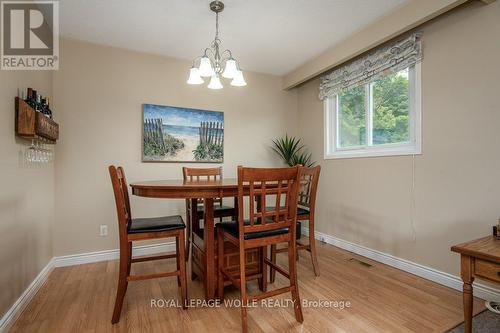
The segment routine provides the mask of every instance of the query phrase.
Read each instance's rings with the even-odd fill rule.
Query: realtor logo
[[[59,5],[58,1],[1,1],[1,70],[57,70],[59,63]]]

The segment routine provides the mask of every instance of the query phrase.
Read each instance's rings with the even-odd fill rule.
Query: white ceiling
[[[243,69],[279,75],[284,75],[381,17],[391,12],[410,0],[223,0],[226,6],[225,10],[220,14],[220,26],[222,46],[231,50]],[[215,36],[215,14],[208,9],[209,0],[60,0],[60,7],[61,36],[102,44],[190,60],[201,54]]]

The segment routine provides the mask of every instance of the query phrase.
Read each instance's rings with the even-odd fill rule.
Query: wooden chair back
[[[247,168],[238,166],[238,217],[240,233],[240,239],[243,239],[245,233],[274,230],[285,227],[289,227],[292,232],[295,233],[295,227],[297,207],[297,200],[300,171],[300,166],[286,168]],[[247,206],[249,219],[249,223],[244,223],[244,218],[246,214],[244,202],[244,190],[246,186],[249,190],[248,191],[249,198]],[[273,201],[273,208],[267,210],[265,204],[270,201]],[[284,206],[282,203],[284,198]]]
[[[183,178],[184,182],[197,181],[213,181],[222,180],[223,175],[223,171],[222,167],[210,168],[193,168],[183,167]],[[214,198],[214,204],[218,204],[222,206],[222,198]],[[198,199],[198,204],[202,204],[204,199]]]
[[[303,208],[309,210],[310,214],[314,213],[316,198],[317,190],[321,167],[319,166],[309,168],[305,167],[301,168],[300,184],[298,196],[298,205]]]
[[[124,171],[122,167],[117,167],[113,166],[109,166],[109,171],[113,188],[117,212],[119,228],[120,238],[126,237],[127,231],[130,226],[131,220],[131,213],[129,197],[128,191],[127,184]]]
[[[223,171],[222,167],[210,168],[193,168],[183,167],[183,177],[184,181],[198,181],[209,180],[207,181],[214,180],[221,180]]]

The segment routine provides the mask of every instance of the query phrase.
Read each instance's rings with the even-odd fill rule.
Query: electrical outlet
[[[108,236],[108,226],[106,225],[100,225],[100,236]]]

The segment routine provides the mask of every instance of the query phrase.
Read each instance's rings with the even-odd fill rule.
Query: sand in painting
[[[195,161],[194,157],[193,152],[197,147],[199,142],[199,137],[196,137],[184,135],[172,135],[176,138],[181,140],[184,144],[184,148],[176,152],[174,156],[165,157],[166,161],[170,160],[183,161]]]
[[[195,161],[194,157],[193,152],[197,147],[199,143],[199,128],[197,127],[174,125],[168,125],[164,124],[163,127],[164,132],[180,140],[184,143],[184,147],[176,152],[174,156],[166,156],[163,160],[188,161]]]

